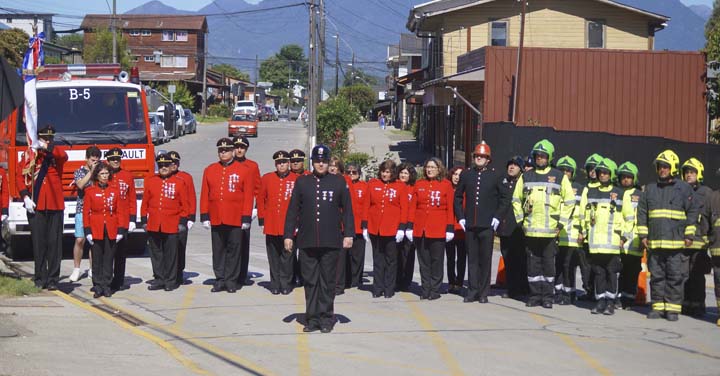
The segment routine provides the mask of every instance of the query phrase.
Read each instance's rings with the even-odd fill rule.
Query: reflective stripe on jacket
[[[626,254],[642,257],[643,251],[640,240],[640,238],[637,233],[637,207],[644,193],[640,190],[633,187],[625,191],[623,198],[622,215],[623,215],[624,223],[623,235],[626,239],[623,251]]]
[[[696,202],[694,192],[691,186],[684,181],[674,178],[667,182],[652,183],[647,185],[645,192],[638,206],[638,222],[637,231],[641,239],[648,238],[648,249],[667,249],[676,250],[685,248],[684,239],[690,239],[696,233],[696,224],[699,213],[699,208]]]
[[[583,186],[575,182],[571,182],[572,188],[575,198],[575,204],[573,207],[572,213],[570,216],[568,227],[562,229],[558,235],[558,246],[575,247],[581,246],[578,242],[579,235],[582,231],[582,223],[580,220],[580,207],[581,195],[583,191]]]
[[[588,238],[588,249],[591,254],[620,254],[621,250],[621,237],[624,227],[624,221],[622,213],[623,201],[623,193],[621,189],[610,185],[587,189],[581,199],[580,208],[583,213],[582,218],[584,232]]]
[[[556,169],[547,166],[545,169],[539,170],[534,169],[525,173],[519,178],[512,197],[512,205],[517,223],[521,223],[526,236],[542,238],[556,238],[557,231],[567,226],[576,201],[570,181],[563,173]]]

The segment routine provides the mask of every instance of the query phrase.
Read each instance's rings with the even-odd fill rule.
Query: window
[[[162,41],[173,41],[174,39],[174,32],[172,31],[164,30],[162,33]]]
[[[133,62],[138,62],[139,60],[139,56],[137,55],[130,55],[130,61]]]
[[[508,46],[508,37],[507,33],[508,29],[508,21],[492,21],[491,24],[490,46]]]
[[[604,21],[598,20],[588,20],[586,24],[587,26],[586,34],[587,36],[587,48],[605,48],[605,28]]]
[[[155,62],[155,56],[153,55],[148,55],[144,56],[144,62]]]
[[[138,36],[140,35],[140,31],[138,30],[132,29],[134,30],[130,30],[129,33],[130,36]]]
[[[188,32],[186,31],[176,31],[175,34],[175,40],[178,41],[188,41]]]
[[[150,36],[152,35],[151,30],[142,30],[141,35],[144,36]]]
[[[188,64],[188,56],[179,56],[163,55],[161,58],[161,67],[166,68],[187,68]]]

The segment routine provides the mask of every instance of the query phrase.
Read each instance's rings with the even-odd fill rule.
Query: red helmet
[[[484,140],[479,143],[481,144],[476,145],[473,152],[473,155],[484,155],[488,157],[489,159],[491,156],[491,151],[490,146],[486,144]]]

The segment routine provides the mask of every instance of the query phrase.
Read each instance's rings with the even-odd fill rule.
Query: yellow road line
[[[160,331],[164,331],[211,353],[216,354],[256,373],[264,375],[273,375],[274,373],[248,360],[203,341],[195,338],[192,334],[170,326],[163,326],[158,323],[148,319],[139,314],[131,313],[134,316],[138,317],[149,326]],[[119,311],[126,312],[128,311],[108,300],[105,300],[105,304]]]
[[[310,358],[309,335],[303,333],[302,326],[298,325],[296,331],[298,333],[297,338],[298,364],[298,374],[304,376],[308,376],[312,374],[310,362]],[[304,312],[305,308],[304,293],[295,293],[294,296],[295,301],[300,310]]]
[[[419,323],[422,329],[426,331],[430,337],[432,342],[440,356],[448,367],[451,375],[465,375],[457,361],[450,351],[446,343],[442,337],[433,326],[430,320],[409,296],[402,296],[411,310],[413,318]]]
[[[576,344],[569,335],[553,332],[557,336],[571,349],[592,368],[597,372],[602,375],[612,375],[611,371],[601,365],[599,361],[591,356]],[[535,314],[531,313],[531,315],[536,321],[542,325],[546,325],[550,323],[542,316]]]
[[[188,309],[191,305],[194,299],[196,293],[199,287],[200,286],[190,286],[186,291],[179,311],[176,317],[175,322],[173,326],[177,328],[182,328],[183,325],[188,312]]]
[[[59,291],[53,291],[56,295],[73,304],[85,310],[115,323],[121,327],[131,332],[156,344],[168,352],[175,359],[195,373],[202,375],[212,375],[212,373],[199,367],[198,365],[186,357],[171,343],[156,336],[131,325],[109,314],[98,309],[93,308],[90,304],[85,303],[71,296]]]

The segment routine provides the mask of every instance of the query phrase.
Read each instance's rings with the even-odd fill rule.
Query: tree
[[[706,43],[704,51],[707,55],[707,62],[713,61],[718,62],[713,68],[720,69],[720,0],[715,0],[712,14],[707,23],[705,29]],[[709,87],[716,95],[710,102],[710,119],[716,119],[720,118],[720,85],[717,80],[708,80]],[[720,144],[720,129],[711,129],[710,132],[711,139]]]
[[[29,39],[30,38],[28,34],[22,30],[17,28],[10,29],[0,32],[0,55],[7,59],[9,63],[13,66],[20,68],[22,65],[24,54],[28,47]]]
[[[291,83],[297,80],[300,85],[307,86],[308,72],[308,64],[302,46],[292,44],[283,46],[278,53],[262,62],[260,66],[260,77],[262,81],[273,82],[273,88],[286,88],[295,86]]]
[[[366,114],[376,102],[376,94],[371,88],[365,85],[357,84],[353,86],[348,86],[340,88],[338,96],[342,98],[355,107],[361,116]]]
[[[376,77],[369,75],[362,70],[353,67],[345,76],[343,83],[343,86],[364,85],[371,87],[377,85],[378,81]]]
[[[351,128],[360,121],[360,117],[356,110],[343,98],[339,97],[335,97],[321,103],[318,107],[317,120],[317,137],[318,143],[324,144],[330,147],[332,155],[343,157],[348,150],[348,133]]]
[[[176,89],[175,93],[172,95],[174,103],[182,105],[183,108],[187,108],[192,109],[194,106],[194,97],[185,84],[181,82],[174,81],[169,83],[171,85],[175,85]],[[172,96],[168,93],[167,85],[166,85],[159,88],[160,93],[168,98]]]
[[[246,81],[250,81],[250,76],[246,73],[241,71],[234,66],[229,64],[224,63],[211,66],[213,70],[222,74],[224,73],[226,77]]]
[[[52,43],[71,49],[83,50],[83,35],[79,34],[66,34],[68,35],[59,36],[54,39]]]
[[[84,47],[83,58],[86,63],[112,63],[112,42],[113,36],[111,31],[106,28],[100,28],[95,30],[92,36],[88,38],[88,42]],[[117,58],[123,70],[129,71],[131,64],[130,57],[127,46],[127,39],[124,38],[121,33],[117,32]]]

